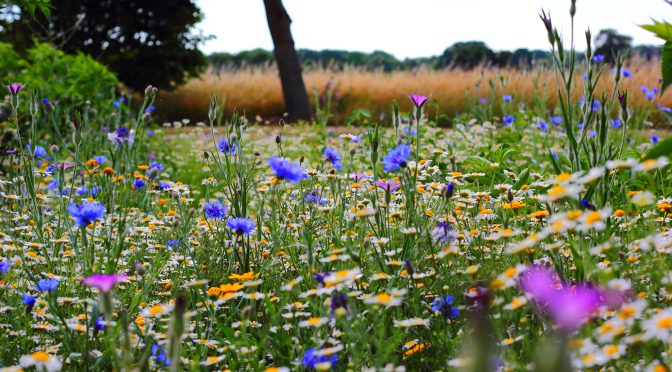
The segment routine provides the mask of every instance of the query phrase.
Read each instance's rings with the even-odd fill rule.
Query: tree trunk
[[[289,120],[294,121],[302,119],[305,120],[310,120],[311,116],[311,109],[308,97],[302,76],[301,67],[295,47],[290,28],[291,20],[281,1],[283,0],[264,0],[267,19],[274,46],[274,55],[279,72],[281,81],[286,112],[289,114]]]

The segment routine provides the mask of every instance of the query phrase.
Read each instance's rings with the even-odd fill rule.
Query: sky
[[[379,49],[400,58],[438,55],[455,42],[476,40],[483,41],[493,50],[511,50],[522,48],[548,50],[548,40],[544,27],[538,16],[542,8],[550,11],[554,23],[568,40],[570,35],[569,0],[283,0],[284,5],[292,19],[292,32],[297,49],[334,49],[369,52]],[[198,27],[205,33],[216,37],[200,47],[205,53],[220,52],[237,52],[256,48],[273,49],[262,0],[196,0],[204,14],[204,20]],[[601,29],[612,28],[621,33],[632,36],[635,44],[662,44],[659,40],[637,26],[655,19],[672,21],[672,7],[662,0],[578,0],[576,21],[577,38],[576,45],[579,50],[585,49],[585,31],[589,26],[594,36]]]

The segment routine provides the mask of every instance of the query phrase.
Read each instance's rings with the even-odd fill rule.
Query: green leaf
[[[653,19],[654,24],[644,25],[640,25],[640,27],[654,34],[658,37],[668,42],[672,42],[672,24],[665,22],[660,22]]]
[[[662,156],[669,156],[672,152],[672,137],[668,137],[657,144],[648,151],[642,158],[643,160],[652,159],[656,159]]]
[[[672,41],[669,41],[663,46],[662,51],[661,65],[662,73],[662,85],[660,94],[662,95],[666,89],[672,82]]]

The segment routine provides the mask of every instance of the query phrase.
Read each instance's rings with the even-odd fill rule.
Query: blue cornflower
[[[622,72],[623,77],[628,78],[630,78],[632,76],[631,72],[627,69],[623,69]]]
[[[328,148],[328,147],[324,149],[323,154],[325,160],[329,161],[336,170],[340,170],[342,169],[342,165],[340,164],[341,158],[340,154],[334,149],[332,148]]]
[[[39,158],[45,156],[46,156],[46,149],[43,147],[38,145],[37,144],[32,152],[32,153],[35,158]],[[31,148],[30,144],[28,144],[27,143],[26,148],[29,152],[31,152]]]
[[[309,369],[315,369],[316,364],[319,364],[329,362],[332,366],[337,362],[338,358],[337,354],[333,354],[328,356],[324,355],[316,355],[317,351],[314,347],[306,351],[302,358],[301,363]]]
[[[505,102],[511,102],[512,100],[512,96],[510,95],[503,95],[502,100]]]
[[[158,344],[157,345],[156,343],[152,345],[152,356],[154,356],[155,357],[157,362],[166,366],[170,365],[170,358],[168,358],[163,348],[160,348]]]
[[[255,227],[254,221],[248,218],[243,218],[239,217],[237,218],[229,218],[227,221],[227,227],[234,232],[239,235],[249,235]]]
[[[537,123],[537,128],[543,131],[547,131],[548,129],[548,124],[546,121],[542,120],[538,120]]]
[[[102,155],[98,155],[93,157],[93,160],[100,165],[104,164],[108,161],[107,157],[106,157]]]
[[[147,181],[142,178],[135,178],[132,183],[133,188],[137,190],[141,190],[146,186],[147,182]]]
[[[276,156],[274,156],[269,159],[268,163],[271,169],[275,174],[276,178],[282,180],[286,180],[292,182],[298,182],[307,177],[307,175],[305,171],[299,164],[291,162],[291,161],[285,158],[279,158]]]
[[[237,150],[237,146],[234,142],[234,144],[230,144],[226,138],[222,138],[218,143],[218,147],[217,145],[219,151],[225,154],[235,154]]]
[[[166,245],[170,248],[174,248],[172,247],[178,246],[180,245],[180,241],[176,239],[171,239],[166,242]]]
[[[24,304],[28,306],[32,306],[36,303],[36,299],[30,295],[26,293],[22,294],[22,301]]]
[[[596,137],[596,131],[594,130],[589,130],[588,133],[589,137]]]
[[[154,160],[155,161],[152,161],[148,164],[149,168],[155,168],[160,171],[164,170],[165,168],[164,164],[158,162]]]
[[[619,119],[611,119],[611,123],[613,128],[617,129],[621,127],[622,125],[622,121]]]
[[[204,210],[205,213],[208,218],[224,218],[227,212],[227,208],[221,201],[217,200],[213,200],[205,203]]]
[[[89,195],[91,196],[94,196],[101,192],[102,191],[102,187],[100,186],[94,186],[96,187],[92,187],[89,191]]]
[[[146,113],[150,113],[154,112],[156,108],[155,109],[155,105],[152,105],[146,109],[145,110],[144,112]]]
[[[57,170],[56,166],[52,165],[48,165],[45,169],[44,173],[48,175],[52,175]]]
[[[91,202],[85,201],[80,205],[76,205],[73,201],[68,207],[68,211],[71,217],[75,218],[75,225],[80,227],[87,226],[97,220],[101,219],[105,214],[105,208],[102,204],[95,202]]]
[[[171,183],[170,182],[162,181],[160,182],[159,183],[159,189],[161,190],[165,190],[170,188],[171,187]]]
[[[651,142],[654,144],[658,143],[659,142],[659,138],[656,134],[652,134],[650,138]]]
[[[346,310],[346,313],[349,313],[348,302],[347,297],[344,293],[338,292],[333,295],[332,296],[330,304],[330,314],[334,316],[334,313],[337,309],[342,308]]]
[[[456,319],[459,315],[459,310],[453,306],[453,297],[449,295],[448,296],[436,298],[432,306],[432,310],[436,313],[436,312],[440,312],[443,316],[449,319]]]
[[[604,61],[605,60],[605,56],[601,54],[597,54],[593,56],[592,61],[596,63],[600,63]]]
[[[511,125],[515,120],[515,118],[514,116],[509,114],[509,115],[504,116],[503,119],[504,124],[507,126]]]
[[[11,265],[9,262],[5,261],[0,261],[0,273],[4,274],[8,272],[11,266]]]
[[[402,166],[405,167],[407,161],[410,156],[411,150],[410,146],[406,144],[401,144],[390,151],[384,156],[382,161],[384,166],[384,171],[394,171],[399,170]]]
[[[35,285],[35,289],[38,291],[42,292],[46,292],[55,291],[59,285],[59,279],[49,278],[47,279],[42,279],[38,281],[37,285]]]
[[[319,194],[318,194],[314,191],[309,191],[304,198],[304,202],[311,202],[315,204],[326,204],[327,202],[326,198],[321,198]]]
[[[563,118],[559,116],[553,116],[549,118],[549,121],[555,125],[556,126],[557,126],[563,123]]]
[[[76,194],[80,196],[86,194],[88,191],[87,187],[83,185],[82,185],[76,188]]]
[[[100,316],[95,320],[94,325],[99,331],[103,331],[105,327],[105,322],[103,317],[101,316]]]
[[[407,127],[404,127],[402,130],[402,134],[405,136],[412,135],[410,136],[414,136],[418,133],[417,132],[415,129]]]

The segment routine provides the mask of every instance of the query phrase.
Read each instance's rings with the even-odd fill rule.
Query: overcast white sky
[[[547,35],[538,15],[541,8],[550,10],[554,22],[569,39],[569,0],[283,0],[292,21],[292,31],[297,48],[322,49],[337,49],[368,52],[381,49],[400,58],[436,55],[457,41],[481,40],[494,50],[512,50],[517,48],[548,49]],[[206,17],[199,27],[206,33],[217,37],[201,47],[207,53],[218,51],[235,52],[256,48],[273,49],[266,21],[263,0],[196,0]],[[578,33],[577,48],[585,49],[584,32],[589,25],[594,35],[603,28],[613,28],[634,38],[634,44],[661,44],[659,40],[637,26],[654,18],[672,21],[672,7],[661,0],[578,0],[576,22]]]

